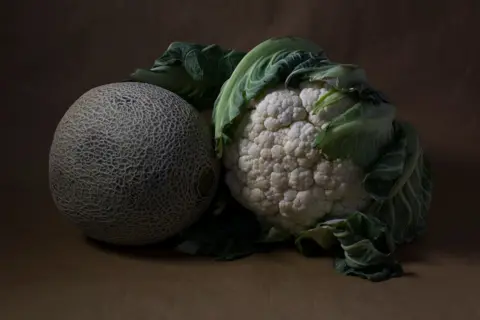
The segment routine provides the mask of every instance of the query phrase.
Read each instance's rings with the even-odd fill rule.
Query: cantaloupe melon
[[[175,235],[196,222],[212,201],[218,185],[220,170],[219,163],[214,154],[211,132],[206,122],[194,108],[174,93],[151,84],[132,82],[124,82],[104,85],[91,89],[73,103],[61,120],[56,129],[50,151],[49,166],[50,189],[57,208],[90,238],[118,245],[141,245],[159,242]]]

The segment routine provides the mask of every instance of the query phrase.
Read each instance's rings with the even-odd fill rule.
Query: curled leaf
[[[224,82],[228,79],[240,60],[244,57],[245,53],[233,50],[224,49],[217,45],[206,45],[184,42],[173,42],[161,56],[155,60],[153,66],[148,69],[137,69],[130,76],[130,80],[135,81],[149,83],[159,86],[175,93],[187,101],[201,111],[208,109],[212,109],[215,100]]]
[[[303,242],[306,239],[312,240],[321,248],[327,250],[334,248],[337,243],[341,249],[336,250],[335,265],[335,269],[342,274],[358,276],[373,281],[382,281],[394,277],[402,275],[403,271],[401,265],[394,259],[393,254],[395,250],[395,244],[386,225],[374,217],[368,216],[360,212],[356,212],[343,219],[336,219],[327,221],[319,224],[314,228],[303,233],[296,239],[297,248],[302,252],[304,251]]]

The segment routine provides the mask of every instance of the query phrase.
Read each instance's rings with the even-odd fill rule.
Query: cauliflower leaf
[[[225,49],[215,44],[206,45],[187,42],[172,42],[161,56],[155,60],[152,66],[148,69],[138,68],[131,74],[128,80],[153,84],[168,90],[180,96],[200,111],[212,109],[215,100],[224,82],[229,78],[236,67],[246,54],[243,52],[229,49]]]
[[[317,228],[305,232],[296,239],[296,244],[302,253],[304,240],[317,237],[316,242],[322,245],[324,249],[332,249],[335,245],[339,244],[341,250],[335,250],[336,255],[334,265],[336,270],[343,274],[356,276],[373,281],[382,281],[393,277],[397,277],[403,275],[403,269],[399,262],[396,261],[393,255],[395,248],[395,244],[387,225],[374,217],[368,216],[360,212],[356,212],[344,219],[334,219],[319,224]],[[324,241],[332,236],[339,242]]]

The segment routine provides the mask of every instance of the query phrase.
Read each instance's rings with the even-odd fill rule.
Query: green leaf
[[[395,116],[395,106],[385,103],[374,104],[366,101],[361,101],[354,105],[345,112],[334,119],[318,132],[315,142],[316,147],[322,149],[323,153],[332,159],[343,158],[347,158],[351,159],[358,165],[363,167],[367,166],[377,159],[381,154],[383,147],[391,141],[393,134],[393,123]]]
[[[392,278],[404,276],[404,271],[402,266],[397,262],[383,264],[379,264],[366,267],[362,268],[353,268],[349,266],[346,259],[341,257],[334,260],[334,266],[335,270],[340,273],[349,276],[354,276],[369,280],[373,282],[378,282],[387,280]]]
[[[335,104],[339,103],[341,100],[347,98],[347,95],[342,92],[333,88],[328,91],[328,93],[324,95],[316,102],[312,111],[315,113],[317,113],[323,109]]]
[[[212,109],[216,98],[223,84],[230,76],[237,65],[245,55],[245,53],[233,50],[226,50],[217,45],[204,45],[185,42],[173,42],[161,56],[156,60],[151,68],[147,69],[137,69],[129,76],[131,81],[143,82],[153,84],[169,90],[183,98],[199,110]]]
[[[392,197],[392,190],[393,192],[398,179],[404,175],[405,171],[405,164],[407,156],[407,140],[404,134],[397,135],[394,140],[382,154],[378,160],[366,174],[363,183],[365,190],[370,194],[372,198],[378,201],[386,200]]]
[[[304,241],[307,240],[311,240],[325,250],[328,250],[332,248],[337,244],[336,239],[333,233],[329,229],[322,227],[315,227],[317,228],[310,229],[303,232],[295,239],[295,243],[297,247],[302,254],[305,254],[305,250]]]
[[[336,250],[335,265],[335,269],[342,274],[357,276],[373,281],[382,281],[394,277],[401,276],[403,272],[401,265],[394,259],[393,254],[395,250],[395,244],[387,226],[382,222],[374,217],[368,216],[360,212],[356,212],[343,219],[336,219],[327,221],[319,224],[314,228],[303,233],[297,238],[295,243],[300,252],[305,252],[303,244],[306,239],[313,240],[321,249],[328,250],[335,248],[336,243],[340,245],[340,250]]]
[[[426,230],[426,217],[430,206],[433,186],[433,179],[429,162],[426,158],[420,144],[418,134],[410,123],[403,122],[395,122],[395,138],[380,159],[374,164],[366,175],[363,183],[366,190],[375,201],[365,212],[376,217],[388,225],[396,244],[411,242]]]

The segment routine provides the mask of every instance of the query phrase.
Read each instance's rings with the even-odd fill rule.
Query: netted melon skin
[[[90,238],[117,245],[142,245],[160,242],[178,233],[194,223],[208,207],[212,200],[218,185],[220,166],[214,154],[211,132],[205,121],[195,109],[178,96],[157,86],[141,83],[125,82],[103,85],[92,89],[81,96],[67,111],[59,123],[54,135],[49,158],[49,171],[50,189],[57,208]]]

